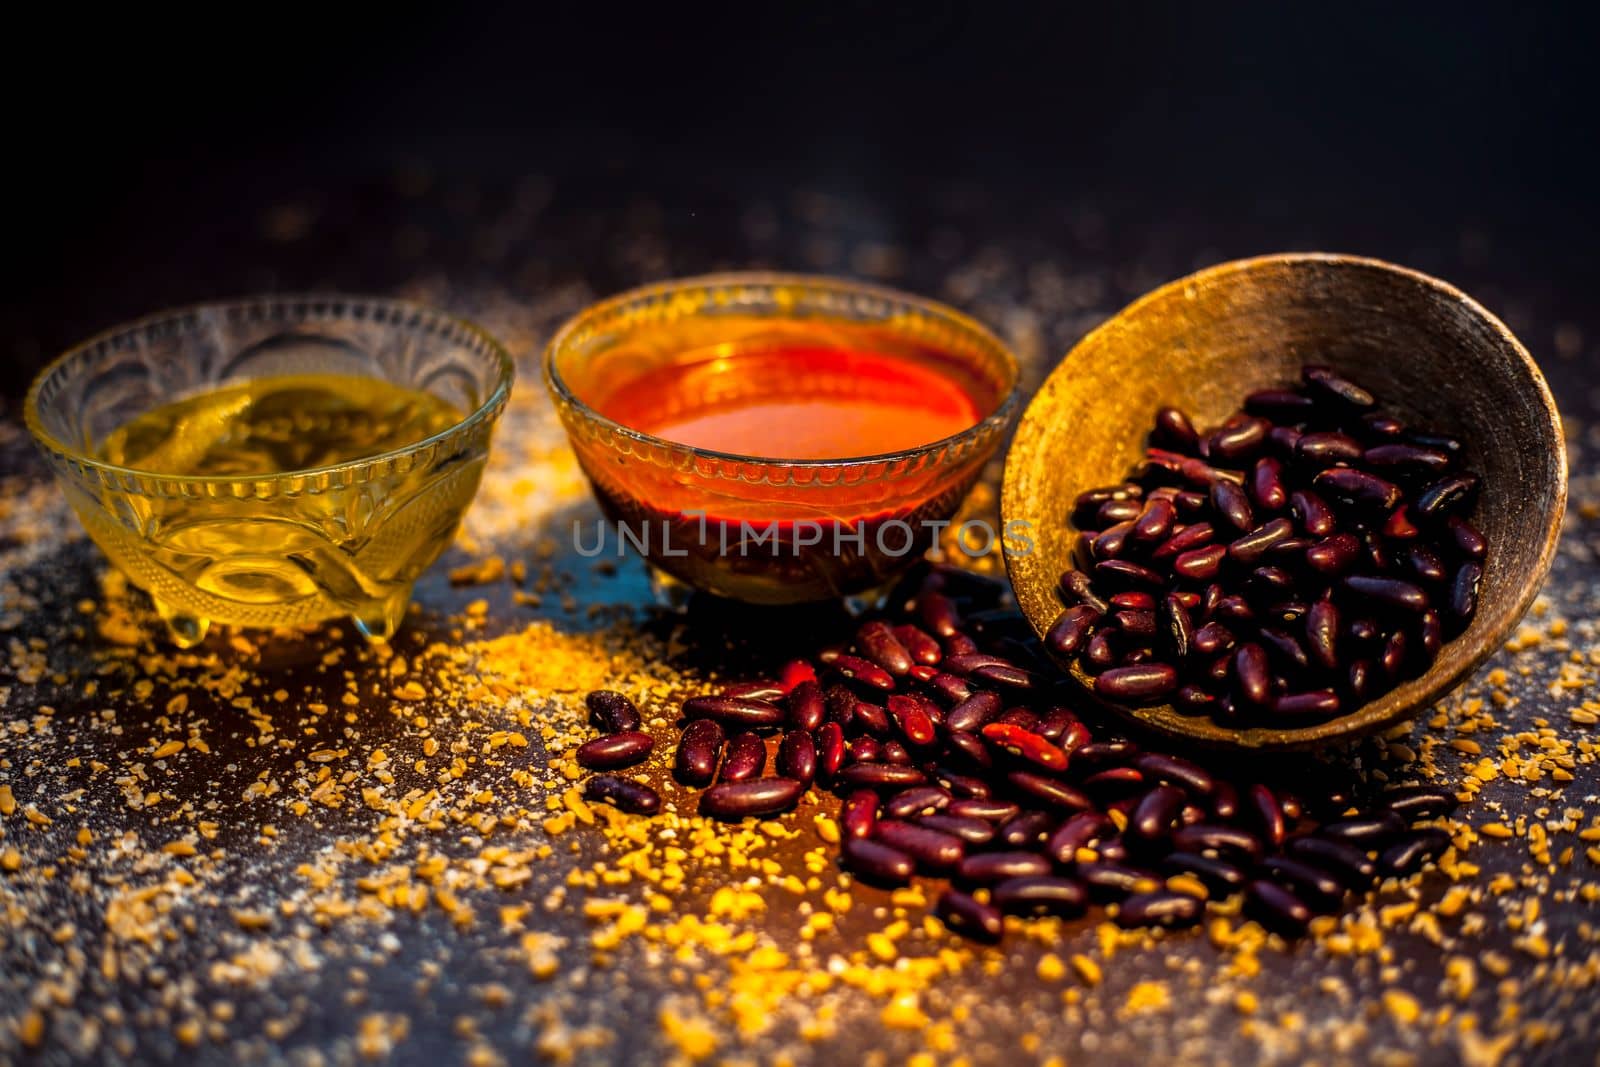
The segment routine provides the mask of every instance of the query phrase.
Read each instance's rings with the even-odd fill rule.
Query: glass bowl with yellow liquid
[[[167,311],[117,328],[65,353],[39,374],[25,401],[25,419],[90,536],[132,581],[150,593],[176,644],[187,647],[202,641],[212,623],[273,628],[349,616],[368,638],[388,639],[405,616],[413,583],[449,543],[481,480],[492,430],[509,397],[513,360],[499,343],[472,324],[408,302],[331,296],[274,296]]]

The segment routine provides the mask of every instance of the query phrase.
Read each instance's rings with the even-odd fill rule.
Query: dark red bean
[[[1007,774],[1007,782],[1018,792],[1025,795],[1030,801],[1040,803],[1049,808],[1061,810],[1076,811],[1092,809],[1093,804],[1089,797],[1079,789],[1042,774],[1029,771],[1012,771]]]
[[[1338,670],[1339,664],[1339,635],[1341,628],[1341,616],[1338,608],[1332,600],[1326,597],[1315,602],[1308,610],[1304,621],[1305,647],[1311,659],[1324,669],[1330,671]]]
[[[977,652],[977,644],[972,638],[963,633],[955,633],[943,639],[941,645],[945,656],[967,655]]]
[[[1242,828],[1217,824],[1200,823],[1182,827],[1174,831],[1171,840],[1174,850],[1204,854],[1225,853],[1245,858],[1253,862],[1259,859],[1263,851],[1262,840],[1257,836]]]
[[[1375,865],[1363,850],[1343,842],[1314,836],[1296,838],[1288,842],[1287,850],[1291,855],[1326,871],[1341,880],[1346,887],[1360,890],[1370,885],[1375,876]]]
[[[1126,550],[1128,542],[1132,535],[1134,523],[1130,520],[1109,527],[1094,536],[1091,542],[1092,555],[1096,560],[1107,561],[1120,558]]]
[[[1144,505],[1142,501],[1134,499],[1108,501],[1100,505],[1095,517],[1096,522],[1102,526],[1109,526],[1137,519],[1143,513]]]
[[[1433,608],[1419,616],[1418,629],[1418,647],[1426,663],[1430,663],[1436,658],[1442,647],[1444,641],[1443,624],[1440,613]]]
[[[1152,433],[1152,440],[1157,444],[1184,452],[1190,452],[1198,446],[1198,433],[1187,415],[1177,408],[1163,407],[1157,410],[1155,417],[1155,427]]]
[[[746,732],[731,736],[728,740],[719,779],[724,782],[736,782],[758,777],[764,769],[766,761],[766,747],[761,738],[754,733]]]
[[[1372,412],[1360,417],[1360,434],[1366,439],[1386,440],[1398,438],[1405,434],[1406,427],[1400,420],[1392,416],[1377,412]]]
[[[1249,704],[1257,707],[1266,706],[1271,698],[1271,674],[1265,650],[1260,644],[1249,642],[1239,646],[1233,656],[1233,675],[1239,697]]]
[[[952,795],[945,789],[935,786],[915,786],[896,794],[883,805],[884,813],[892,819],[907,819],[919,814],[931,813],[946,809],[953,801]]]
[[[1325,538],[1335,533],[1337,526],[1336,520],[1332,511],[1319,495],[1308,490],[1292,492],[1290,501],[1291,511],[1300,527],[1308,536]]]
[[[1331,689],[1318,689],[1285,694],[1274,701],[1273,714],[1289,718],[1314,719],[1333,717],[1339,713],[1341,705],[1338,693]]]
[[[1003,706],[1002,700],[998,694],[991,691],[979,691],[946,712],[945,725],[948,730],[959,732],[972,732],[999,715]]]
[[[1409,442],[1418,446],[1443,452],[1454,459],[1459,457],[1465,448],[1459,439],[1446,435],[1429,432],[1411,431],[1404,435]]]
[[[977,735],[961,731],[953,731],[946,735],[946,744],[951,755],[961,757],[980,770],[987,770],[993,766],[993,758],[988,746]]]
[[[1033,811],[1023,811],[999,827],[997,837],[1006,847],[1014,849],[1035,849],[1043,845],[1057,824],[1057,817],[1047,812]]]
[[[1219,573],[1221,565],[1227,554],[1227,545],[1210,545],[1205,547],[1182,553],[1173,561],[1172,569],[1179,576],[1197,582],[1209,582]]]
[[[1135,522],[1131,537],[1137,540],[1147,542],[1156,542],[1166,539],[1176,518],[1176,509],[1172,501],[1162,498],[1154,498],[1145,502]]]
[[[1001,912],[992,905],[979,902],[975,897],[954,889],[947,889],[935,903],[935,914],[950,929],[963,936],[976,940],[992,943],[999,940],[1003,931],[1003,920]]]
[[[1447,453],[1410,444],[1398,443],[1387,443],[1368,448],[1362,456],[1363,463],[1380,471],[1390,471],[1402,475],[1425,475],[1441,473],[1450,466],[1451,458]]]
[[[1003,881],[993,887],[991,897],[993,904],[1004,913],[1031,917],[1050,915],[1072,917],[1081,914],[1087,906],[1087,892],[1082,883],[1069,878],[1043,875],[1014,878]]]
[[[1487,542],[1481,533],[1468,521],[1458,516],[1450,516],[1446,521],[1446,530],[1457,551],[1470,558],[1481,560],[1486,554]]]
[[[1206,440],[1211,457],[1233,462],[1246,459],[1255,455],[1264,445],[1270,425],[1266,420],[1247,415],[1237,415],[1230,418],[1224,425]]]
[[[1343,586],[1352,592],[1388,607],[1418,613],[1426,610],[1430,604],[1427,595],[1419,586],[1399,579],[1358,575],[1350,575],[1343,579]]]
[[[793,730],[784,736],[778,751],[776,767],[779,776],[796,779],[808,785],[816,778],[818,760],[815,743],[810,733],[803,730]]]
[[[1323,468],[1342,463],[1350,463],[1361,459],[1363,452],[1362,444],[1346,434],[1331,431],[1305,433],[1296,444],[1296,459],[1313,468]]]
[[[1448,607],[1458,627],[1470,621],[1476,611],[1479,587],[1482,576],[1482,568],[1480,564],[1470,561],[1461,565],[1452,581],[1448,601]]]
[[[912,858],[920,868],[929,873],[943,873],[956,868],[966,855],[964,842],[956,836],[894,818],[878,820],[873,835],[874,839]]]
[[[895,789],[924,784],[927,777],[922,771],[914,767],[872,762],[858,762],[840,770],[835,777],[836,781],[846,786],[869,788],[881,790]]]
[[[928,666],[937,665],[942,657],[942,651],[936,639],[911,623],[893,626],[892,631],[897,640],[904,646],[917,664]]]
[[[1177,683],[1177,671],[1170,664],[1148,663],[1135,666],[1118,667],[1106,671],[1095,679],[1095,692],[1104,698],[1119,702],[1154,703],[1171,694]]]
[[[1098,673],[1114,665],[1118,658],[1110,631],[1102,630],[1094,635],[1085,647],[1082,659],[1085,669],[1092,673]]]
[[[1302,378],[1309,394],[1316,398],[1328,400],[1353,410],[1362,411],[1372,408],[1376,402],[1371,393],[1338,374],[1329,367],[1317,365],[1303,367]]]
[[[1396,630],[1388,636],[1381,653],[1379,664],[1385,676],[1392,681],[1403,676],[1409,656],[1409,641],[1404,630]]]
[[[954,706],[974,695],[972,686],[964,679],[952,674],[941,672],[934,675],[929,684],[929,689],[947,705]]]
[[[982,727],[981,734],[987,742],[1048,770],[1065,770],[1069,761],[1066,753],[1036,733],[1005,722],[995,722]]]
[[[1384,875],[1398,877],[1415,873],[1425,863],[1443,853],[1450,845],[1450,837],[1445,831],[1435,828],[1426,828],[1408,833],[1384,849],[1379,856],[1377,866]]]
[[[1347,533],[1338,533],[1323,539],[1306,549],[1304,557],[1308,566],[1319,573],[1329,575],[1339,575],[1349,570],[1360,556],[1362,544],[1354,535]]]
[[[622,693],[609,690],[597,690],[587,694],[585,701],[592,720],[599,729],[610,734],[633,732],[639,730],[642,724],[640,713],[632,701]]]
[[[888,697],[888,713],[909,744],[922,746],[932,743],[937,736],[931,716],[918,697],[898,694]]]
[[[1294,533],[1293,525],[1288,518],[1278,518],[1265,523],[1228,544],[1227,556],[1236,562],[1248,565],[1256,564],[1270,549],[1292,537]]]
[[[976,668],[971,675],[974,679],[1007,688],[1025,691],[1032,690],[1040,687],[1041,681],[1035,674],[1022,668],[1008,664],[991,664]]]
[[[822,723],[826,710],[821,688],[814,680],[807,680],[799,683],[790,691],[786,699],[788,710],[788,723],[791,728],[809,731],[814,730]]]
[[[886,710],[878,705],[865,701],[857,701],[854,708],[852,720],[858,728],[880,739],[890,733],[892,726]]]
[[[1230,481],[1219,480],[1210,485],[1210,499],[1212,506],[1223,519],[1236,530],[1241,533],[1247,532],[1255,526],[1253,512],[1248,496],[1243,489]]]
[[[1134,758],[1133,765],[1150,778],[1181,786],[1193,796],[1204,797],[1212,793],[1217,784],[1212,775],[1199,765],[1181,757],[1159,753],[1142,753]]]
[[[975,670],[985,666],[1000,665],[1011,666],[1010,661],[998,656],[977,652],[948,655],[942,664],[948,672],[969,676]]]
[[[1210,799],[1211,812],[1218,818],[1225,819],[1233,819],[1239,811],[1239,799],[1238,792],[1232,784],[1226,781],[1216,780]]]
[[[959,625],[959,617],[954,604],[950,599],[937,592],[925,592],[919,596],[916,604],[919,617],[924,628],[940,638],[947,638],[956,633]]]
[[[1058,863],[1065,865],[1073,862],[1079,849],[1087,848],[1115,833],[1115,826],[1108,817],[1097,811],[1085,811],[1068,818],[1051,834],[1045,846],[1045,854]]]
[[[1235,639],[1231,631],[1220,623],[1212,621],[1194,631],[1191,641],[1191,646],[1195,652],[1210,657],[1234,647]]]
[[[987,799],[993,794],[989,782],[982,778],[957,773],[943,766],[934,768],[934,778],[950,790],[953,796],[966,798]]]
[[[842,729],[837,723],[825,722],[813,734],[816,744],[816,763],[817,777],[824,782],[834,781],[845,757],[845,741]]]
[[[1077,864],[1076,873],[1091,895],[1100,900],[1112,900],[1137,893],[1153,892],[1162,888],[1163,882],[1154,872],[1112,861],[1094,861]]]
[[[1163,890],[1134,894],[1120,904],[1115,919],[1118,925],[1127,928],[1153,926],[1171,929],[1188,927],[1198,922],[1203,912],[1203,902],[1189,895]]]
[[[1162,654],[1176,661],[1180,661],[1188,657],[1193,633],[1193,625],[1189,610],[1185,607],[1182,599],[1177,594],[1170,594],[1162,601],[1156,617],[1156,627]]]
[[[1426,545],[1414,545],[1407,548],[1405,554],[1406,562],[1413,574],[1424,581],[1434,584],[1442,584],[1448,579],[1449,573],[1442,559],[1433,547]]]
[[[842,861],[847,868],[866,881],[884,885],[904,885],[910,881],[915,871],[915,862],[911,857],[880,842],[866,838],[850,837],[845,840],[842,850]]]
[[[1386,842],[1406,829],[1405,820],[1392,811],[1384,811],[1380,813],[1343,819],[1324,825],[1318,832],[1320,836],[1365,848],[1375,847]]]
[[[1385,793],[1380,800],[1384,806],[1407,819],[1422,820],[1436,818],[1453,812],[1459,804],[1456,796],[1448,790],[1429,786],[1398,787]]]
[[[1278,798],[1270,788],[1260,783],[1254,783],[1246,790],[1245,799],[1253,821],[1268,847],[1279,847],[1286,837],[1286,820]]]
[[[1101,613],[1089,605],[1078,605],[1066,609],[1060,614],[1045,636],[1045,646],[1058,655],[1068,657],[1074,655],[1089,636],[1093,627],[1101,617]]]
[[[862,838],[871,836],[878,820],[879,799],[876,793],[867,789],[860,789],[849,793],[841,804],[840,823],[846,838]]]
[[[1093,608],[1102,613],[1108,610],[1106,602],[1099,597],[1092,588],[1090,576],[1081,570],[1069,569],[1062,574],[1058,584],[1058,590],[1064,602],[1069,605],[1083,604]]]
[[[956,875],[959,881],[972,884],[989,885],[1015,878],[1049,875],[1053,872],[1050,862],[1036,853],[1020,851],[999,851],[967,855],[960,863]]]
[[[1314,407],[1314,400],[1300,393],[1285,389],[1263,389],[1251,393],[1245,398],[1244,409],[1250,413],[1283,422],[1295,422],[1304,420]]]
[[[703,696],[690,699],[682,705],[682,714],[689,719],[711,719],[726,727],[750,728],[771,727],[781,725],[785,717],[784,710],[777,705],[765,700],[723,696]]]
[[[1161,870],[1175,874],[1185,873],[1194,875],[1202,881],[1212,893],[1218,896],[1227,896],[1242,889],[1248,877],[1243,869],[1225,860],[1187,852],[1173,852],[1166,856],[1160,863]]]
[[[856,642],[865,657],[890,675],[904,675],[909,672],[914,662],[908,649],[900,642],[887,623],[881,620],[871,620],[861,626],[856,632]]]
[[[1478,476],[1470,474],[1456,474],[1438,480],[1421,491],[1412,506],[1420,520],[1438,521],[1453,513],[1467,510],[1476,496],[1479,485]]]
[[[1185,553],[1205,546],[1211,542],[1215,535],[1214,527],[1208,522],[1198,522],[1185,527],[1180,531],[1175,533],[1153,550],[1150,558],[1154,561],[1163,561],[1175,558]]]
[[[1133,767],[1113,767],[1091,774],[1080,783],[1084,789],[1098,795],[1122,795],[1137,790],[1145,784],[1145,774]]]
[[[1411,520],[1407,504],[1403,504],[1393,510],[1383,525],[1382,534],[1386,539],[1405,541],[1414,539],[1420,536],[1421,531]]]
[[[681,733],[675,759],[675,774],[678,780],[687,786],[706,786],[714,779],[725,733],[720,725],[715,719],[699,719],[690,722]]]
[[[719,695],[724,697],[772,702],[779,700],[785,695],[785,690],[778,681],[763,679],[736,683],[724,687]]]
[[[994,826],[983,820],[941,813],[919,816],[916,824],[956,837],[967,845],[986,845],[994,839],[996,830]]]
[[[661,803],[659,794],[649,786],[629,780],[609,775],[595,775],[585,782],[583,796],[587,801],[608,803],[624,811],[636,814],[650,815],[659,811]]]
[[[1344,889],[1342,882],[1331,874],[1312,864],[1287,856],[1267,856],[1261,863],[1261,869],[1288,888],[1309,904],[1314,904],[1320,909],[1331,909],[1343,899]]]
[[[699,810],[702,815],[721,819],[736,820],[748,817],[762,817],[786,811],[795,806],[805,789],[802,783],[793,779],[772,777],[720,783],[706,790],[700,797]]]
[[[646,759],[653,747],[653,738],[648,734],[637,731],[624,731],[594,739],[579,746],[575,753],[575,758],[579,765],[589,769],[608,770],[632,766]]]
[[[953,802],[947,810],[950,815],[966,818],[975,818],[994,823],[1001,823],[1015,816],[1020,810],[1018,805],[1009,801],[990,799],[961,799]]]
[[[1161,588],[1163,581],[1161,576],[1147,567],[1131,561],[1118,559],[1102,560],[1096,564],[1094,570],[1096,578],[1104,580],[1110,588],[1140,588],[1154,590]]]
[[[844,677],[869,688],[887,692],[895,689],[895,681],[890,673],[869,660],[854,655],[842,654],[831,665]]]
[[[1278,457],[1286,459],[1293,457],[1298,440],[1302,435],[1301,431],[1292,426],[1278,425],[1268,431],[1267,440],[1267,446]]]
[[[1290,938],[1300,937],[1304,933],[1312,918],[1312,912],[1305,902],[1285,888],[1267,879],[1256,879],[1246,888],[1245,911],[1269,930]]]
[[[1394,484],[1367,472],[1345,467],[1336,467],[1322,471],[1312,480],[1315,489],[1333,501],[1353,508],[1386,512],[1392,510],[1401,500],[1401,489]]]
[[[884,756],[882,743],[875,737],[868,735],[862,735],[852,740],[847,747],[848,756],[850,763],[890,763]]]
[[[1250,486],[1250,495],[1255,507],[1268,512],[1280,511],[1288,505],[1288,492],[1282,479],[1282,464],[1278,459],[1268,456],[1258,460],[1251,473]]]
[[[1162,785],[1150,790],[1139,800],[1130,817],[1128,830],[1137,837],[1147,842],[1159,841],[1170,832],[1183,806],[1184,794],[1174,786]]]

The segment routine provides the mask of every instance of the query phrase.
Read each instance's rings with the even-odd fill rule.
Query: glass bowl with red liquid
[[[780,604],[843,598],[869,599],[924,554],[951,519],[1006,433],[1018,407],[1016,359],[1007,347],[978,322],[941,304],[876,286],[825,277],[754,273],[684,279],[628,291],[590,307],[560,329],[544,352],[546,382],[576,454],[600,501],[608,524],[573,531],[582,553],[614,555],[622,543],[641,553],[667,587],[679,583],[747,603]]]

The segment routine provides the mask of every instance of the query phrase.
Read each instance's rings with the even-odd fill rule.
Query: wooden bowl
[[[1041,638],[1061,609],[1055,585],[1071,561],[1076,532],[1067,520],[1078,492],[1123,480],[1141,459],[1154,413],[1162,404],[1180,407],[1205,429],[1236,411],[1249,391],[1296,382],[1303,363],[1327,363],[1374,392],[1383,408],[1415,426],[1455,435],[1465,441],[1465,466],[1482,474],[1483,484],[1474,520],[1490,543],[1476,616],[1467,630],[1446,645],[1428,672],[1335,719],[1293,728],[1232,728],[1169,706],[1127,708],[1099,699],[1076,664],[1064,664],[1084,686],[1089,701],[1147,729],[1217,748],[1272,750],[1305,749],[1374,732],[1412,715],[1449,692],[1500,646],[1531,604],[1552,562],[1565,505],[1568,479],[1562,426],[1548,386],[1527,352],[1500,320],[1458,290],[1424,274],[1372,259],[1317,253],[1291,253],[1225,263],[1170,283],[1141,298],[1086,336],[1054,370],[1026,411],[1006,461],[1001,518],[1031,524],[1032,549],[1008,538],[1006,558],[1018,603]]]

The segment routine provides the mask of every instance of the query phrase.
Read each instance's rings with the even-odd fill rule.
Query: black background
[[[182,15],[59,9],[34,31],[9,34],[4,79],[11,117],[6,259],[14,277],[0,306],[4,393],[15,396],[44,359],[95,330],[158,307],[263,288],[385,289],[417,273],[374,239],[398,213],[393,176],[416,169],[442,185],[465,178],[491,189],[537,172],[555,191],[531,237],[562,251],[558,273],[603,290],[622,282],[561,225],[652,197],[676,248],[727,248],[728,204],[810,188],[844,199],[884,240],[915,242],[929,222],[922,195],[940,181],[965,180],[989,192],[983,221],[997,232],[1022,230],[1063,203],[1090,203],[1139,228],[1139,241],[1183,247],[1179,263],[1301,246],[1381,254],[1427,270],[1484,257],[1557,316],[1588,302],[1597,221],[1593,6],[1274,5],[994,4],[939,0],[831,5],[780,0],[771,3],[633,6],[565,5],[201,8]],[[263,214],[284,201],[316,205],[315,239],[286,246],[261,240]],[[434,248],[427,267],[455,270],[449,246]],[[461,272],[494,270],[462,256]]]

